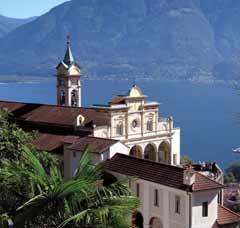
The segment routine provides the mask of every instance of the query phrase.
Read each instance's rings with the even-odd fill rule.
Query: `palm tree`
[[[47,171],[36,155],[31,149],[25,148],[22,154],[22,161],[3,161],[3,167],[0,171],[0,183],[11,188],[20,195],[26,198],[23,204],[13,211],[9,211],[0,216],[0,225],[1,223],[1,217],[6,220],[11,219],[15,227],[19,228],[28,227],[62,227],[66,226],[73,227],[91,227],[102,228],[113,227],[111,228],[129,227],[129,219],[131,214],[139,205],[138,199],[132,196],[128,187],[124,182],[117,181],[104,187],[102,180],[103,174],[103,169],[101,165],[93,166],[90,160],[90,149],[88,146],[80,159],[79,166],[71,180],[64,181],[58,168],[54,163],[50,164]],[[27,194],[22,192],[23,186],[28,187]]]

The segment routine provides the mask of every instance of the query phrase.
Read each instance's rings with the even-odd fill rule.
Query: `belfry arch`
[[[129,154],[131,154],[129,155],[137,158],[142,158],[143,156],[143,152],[141,146],[137,145],[136,145],[132,147]]]
[[[163,142],[159,145],[158,154],[159,163],[160,162],[167,164],[171,164],[171,148],[170,144],[166,141]]]
[[[75,107],[78,106],[78,98],[79,100],[78,95],[78,91],[74,89],[73,91],[72,89],[71,96],[71,106]]]
[[[149,144],[145,147],[144,152],[144,159],[147,159],[152,161],[156,161],[157,155],[157,150],[155,145],[153,144]]]

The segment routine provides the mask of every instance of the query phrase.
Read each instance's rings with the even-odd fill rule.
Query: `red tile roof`
[[[203,175],[203,174],[196,172],[196,179],[193,185],[192,186],[192,190],[195,191],[200,191],[207,190],[210,188],[208,187],[213,188],[223,188],[224,186],[206,176]]]
[[[220,226],[228,224],[236,223],[240,223],[240,215],[221,205],[218,205],[218,217],[217,222]]]
[[[37,148],[35,149],[51,152],[57,149],[62,146],[65,142],[65,140],[68,142],[72,142],[80,138],[77,136],[66,136],[62,135],[46,134],[39,134],[39,136],[33,141],[33,145]]]
[[[109,102],[110,105],[115,104],[125,104],[125,102],[126,96],[124,95],[119,95],[115,97]]]
[[[118,142],[118,141],[110,139],[99,138],[95,137],[87,136],[89,137],[84,137],[77,140],[69,147],[70,149],[80,151],[84,151],[85,147],[88,145],[90,145],[92,154],[93,153],[99,153],[103,151],[112,145]]]
[[[97,125],[104,125],[108,124],[108,119],[104,116],[99,116],[94,108],[76,107],[62,107],[54,105],[35,104],[27,103],[12,102],[4,101],[0,101],[0,108],[7,108],[10,112],[14,112],[13,114],[18,113],[17,117],[24,119],[26,121],[42,123],[49,124],[62,125],[66,125],[75,126],[78,114],[85,117],[85,125],[91,123]]]
[[[16,102],[12,102],[0,101],[0,109],[6,109],[10,112],[12,112],[16,110],[25,106],[25,104],[23,103]]]
[[[54,124],[65,125],[75,125],[76,123],[77,117],[78,115],[82,115],[86,118],[85,120],[85,124],[94,120],[95,120],[95,110],[88,108],[79,108],[67,107],[53,106],[47,105],[43,105],[27,113],[22,116],[25,120],[33,122],[37,122]]]
[[[137,177],[141,179],[156,183],[170,187],[180,189],[180,190],[197,191],[222,188],[222,185],[196,172],[196,178],[195,183],[191,186],[184,185],[183,182],[184,169],[180,167],[173,166],[142,159],[137,158],[121,154],[117,154],[109,160],[104,163],[105,168],[109,171],[116,172],[128,176],[132,176]]]
[[[92,154],[93,153],[99,153],[103,151],[109,147],[110,146],[118,142],[118,141],[114,140],[101,138],[91,137],[81,137],[83,138],[76,136],[69,136],[50,134],[39,134],[39,136],[33,141],[33,145],[37,148],[35,149],[51,152],[53,152],[58,149],[64,145],[64,143],[70,144],[69,148],[73,150],[81,151],[85,151],[84,150],[87,145],[90,145]],[[62,148],[61,150],[61,154],[63,152]]]

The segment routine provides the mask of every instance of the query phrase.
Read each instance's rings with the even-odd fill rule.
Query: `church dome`
[[[139,97],[143,96],[143,94],[140,88],[134,85],[129,91],[128,94],[129,97]]]

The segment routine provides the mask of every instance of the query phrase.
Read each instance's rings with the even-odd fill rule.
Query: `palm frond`
[[[25,148],[22,154],[23,158],[26,163],[25,164],[29,166],[29,167],[33,173],[38,175],[38,179],[41,179],[43,183],[44,182],[47,182],[48,179],[46,174],[45,170],[42,165],[38,158],[35,156],[29,148],[25,147]]]
[[[110,223],[109,218],[118,217],[126,218],[127,215],[132,213],[135,209],[139,207],[139,200],[134,197],[130,197],[129,196],[125,197],[118,197],[106,198],[102,204],[95,208],[89,208],[78,213],[72,216],[61,224],[60,227],[63,227],[73,221],[77,223],[81,222],[88,225],[92,225],[96,226],[98,224],[102,224],[108,225],[106,224]]]
[[[73,178],[76,179],[80,178],[81,177],[85,177],[85,178],[93,180],[100,179],[102,172],[102,168],[100,165],[94,166],[91,161],[91,155],[90,157],[91,150],[91,146],[89,145],[85,147],[85,148],[81,158],[79,162],[78,168],[76,170]]]
[[[74,180],[70,180],[63,183],[58,186],[53,190],[53,194],[58,197],[61,198],[70,196],[74,194],[77,194],[79,198],[81,194],[82,195],[86,197],[86,196],[94,187],[94,183],[82,178],[80,179]]]
[[[58,186],[62,184],[63,180],[60,172],[58,168],[56,167],[58,166],[51,166],[50,168],[49,183],[52,186],[50,186],[52,190]]]

